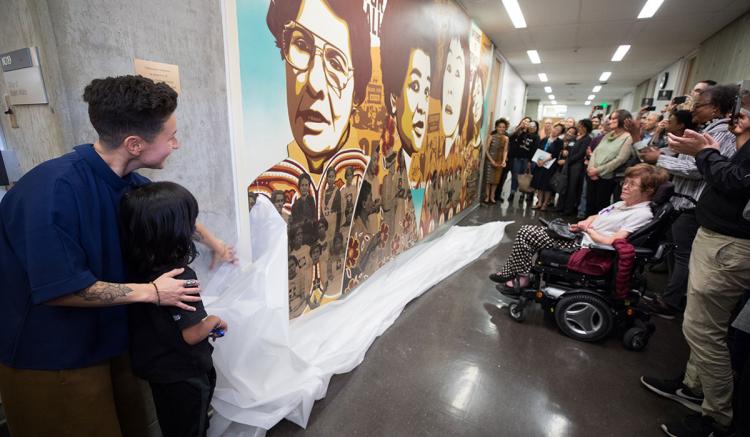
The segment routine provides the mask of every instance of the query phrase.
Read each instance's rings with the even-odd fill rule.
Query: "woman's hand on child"
[[[199,285],[192,287],[187,287],[189,281],[173,278],[181,273],[185,270],[181,268],[172,270],[159,276],[153,283],[155,286],[153,303],[163,306],[175,306],[187,311],[196,311],[193,306],[186,304],[186,302],[196,302],[201,300],[199,295],[200,290]]]

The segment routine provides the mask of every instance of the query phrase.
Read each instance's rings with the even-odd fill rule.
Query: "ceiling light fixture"
[[[541,62],[540,56],[536,50],[527,50],[527,54],[532,64],[540,64]]]
[[[629,45],[620,45],[616,50],[611,60],[611,61],[616,62],[620,62],[625,56],[629,50],[631,46]]]
[[[557,101],[556,100],[552,100],[551,103],[553,105],[557,105]]]
[[[601,85],[597,85],[593,87],[592,92],[596,93],[600,91],[602,88],[602,86]]]
[[[588,100],[584,102],[584,105],[588,106],[592,103],[590,102],[592,101]]]
[[[649,18],[653,17],[662,4],[664,0],[648,0],[645,4],[637,17],[639,19]]]
[[[610,72],[604,72],[600,75],[599,80],[601,82],[607,81],[610,77],[612,73]]]
[[[589,95],[587,98],[587,100],[593,100],[597,97],[596,96],[592,94],[593,95]]]
[[[544,89],[545,92],[548,93],[552,93],[552,88],[549,86],[545,86]]]
[[[556,98],[553,94],[549,94],[548,97],[551,100],[555,100]]]
[[[541,82],[548,82],[548,78],[546,74],[544,73],[539,73],[538,76]]]
[[[520,7],[518,0],[501,0],[515,28],[526,28],[527,26],[526,22]]]

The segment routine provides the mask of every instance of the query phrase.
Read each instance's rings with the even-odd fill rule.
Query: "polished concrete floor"
[[[656,319],[657,330],[644,352],[625,351],[617,337],[595,344],[577,342],[560,334],[553,322],[546,321],[536,306],[522,325],[508,318],[507,307],[501,307],[502,298],[487,277],[509,254],[512,238],[521,224],[536,223],[538,215],[524,206],[506,204],[476,209],[462,221],[462,225],[479,224],[495,220],[513,220],[502,243],[465,268],[434,287],[408,305],[396,322],[372,346],[361,365],[349,374],[333,376],[326,397],[314,405],[307,430],[285,420],[268,432],[268,436],[587,436],[662,436],[659,426],[664,420],[685,415],[688,411],[676,403],[657,397],[640,386],[639,377],[644,374],[672,376],[680,371],[687,357],[687,346],[682,339],[679,322]],[[653,288],[660,289],[664,278],[654,277]]]

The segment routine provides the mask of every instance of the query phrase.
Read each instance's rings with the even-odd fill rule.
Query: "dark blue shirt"
[[[0,362],[15,368],[49,370],[87,367],[125,352],[128,344],[127,309],[123,306],[95,308],[79,308],[46,305],[48,301],[85,289],[98,280],[116,283],[124,283],[126,275],[119,242],[117,210],[121,196],[132,188],[149,181],[135,172],[121,178],[115,174],[96,152],[91,144],[76,146],[73,152],[40,164],[23,177],[4,197],[0,205],[0,333]]]

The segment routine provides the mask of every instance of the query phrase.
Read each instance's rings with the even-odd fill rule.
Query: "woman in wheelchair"
[[[530,280],[528,275],[531,270],[533,257],[541,250],[550,248],[575,249],[588,246],[594,243],[610,245],[617,239],[626,239],[629,235],[645,225],[651,220],[653,215],[649,204],[658,187],[668,181],[668,173],[664,170],[648,164],[640,163],[626,170],[622,189],[621,200],[602,210],[597,214],[570,226],[571,232],[580,233],[582,237],[572,240],[559,238],[550,234],[545,226],[525,225],[521,227],[514,242],[510,257],[499,271],[490,275],[492,281],[505,284],[509,289],[528,287]],[[514,288],[514,279],[518,282]]]

